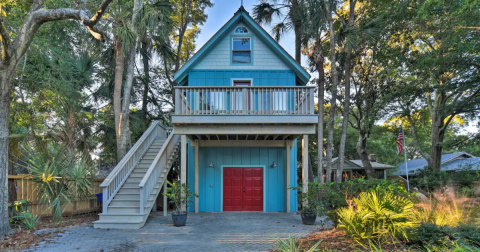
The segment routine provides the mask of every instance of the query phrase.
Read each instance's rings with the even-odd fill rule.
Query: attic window
[[[251,38],[249,37],[236,37],[232,38],[232,63],[236,63],[234,64],[241,63],[239,64],[251,63]]]
[[[241,27],[237,27],[235,31],[235,33],[240,34],[247,34],[248,32],[248,30],[243,26],[239,26]]]

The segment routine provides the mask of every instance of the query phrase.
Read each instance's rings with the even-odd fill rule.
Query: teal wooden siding
[[[193,70],[189,72],[188,79],[188,86],[231,86],[232,84],[231,80],[237,78],[253,79],[253,86],[295,86],[295,74],[293,71],[285,70]]]
[[[286,211],[286,152],[285,148],[274,148],[224,147],[212,147],[204,148],[200,147],[199,152],[199,211],[216,212],[222,211],[221,206],[222,196],[222,181],[221,172],[222,166],[235,166],[254,165],[265,166],[266,190],[264,197],[266,211],[275,212],[279,212]],[[195,187],[195,154],[194,147],[188,145],[188,154],[187,180],[193,192]],[[297,150],[295,141],[295,146],[291,148],[291,178],[290,182],[292,187],[297,185],[297,168],[296,164]],[[291,211],[297,211],[297,199],[296,192],[291,189],[291,198],[290,203]],[[189,205],[189,211],[194,211],[194,204]],[[278,165],[274,168],[270,167],[274,161]],[[215,164],[213,168],[209,167],[211,163]]]

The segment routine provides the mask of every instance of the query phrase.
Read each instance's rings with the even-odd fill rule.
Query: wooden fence
[[[40,202],[42,196],[36,188],[38,184],[26,175],[9,175],[8,179],[9,181],[9,188],[11,188],[9,195],[9,202],[17,201],[22,199],[31,202],[30,211],[31,209],[32,214],[44,217],[51,216],[51,212],[46,205]],[[101,205],[96,195],[97,193],[101,193],[102,189],[100,186],[104,179],[94,179],[92,189],[92,196],[86,200],[80,200],[74,201],[67,205],[63,215],[64,216],[101,211]],[[63,209],[66,206],[62,206]]]

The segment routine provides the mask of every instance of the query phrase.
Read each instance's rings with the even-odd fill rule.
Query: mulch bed
[[[299,239],[299,243],[301,248],[305,250],[309,249],[320,240],[322,241],[318,249],[321,251],[367,251],[370,249],[366,249],[361,246],[353,239],[345,235],[345,232],[334,229],[329,230],[314,232],[305,237]],[[405,244],[397,244],[399,243],[387,245],[382,247],[383,251],[407,251]]]
[[[11,251],[22,250],[27,249],[38,244],[46,239],[57,237],[58,233],[40,234],[35,235],[33,233],[35,230],[27,230],[23,228],[13,228],[12,234],[4,238],[0,239],[0,251]],[[53,223],[51,217],[42,217],[37,225],[36,230],[38,230],[48,228],[58,228],[60,229],[59,233],[63,233],[65,228],[73,226],[79,226],[83,224],[90,224],[94,221],[98,220],[98,213],[89,213],[71,216],[62,217],[60,223]]]

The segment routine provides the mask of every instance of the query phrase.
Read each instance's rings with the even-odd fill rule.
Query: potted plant
[[[192,194],[189,188],[189,184],[182,184],[177,181],[172,183],[167,181],[168,186],[167,191],[164,195],[173,202],[175,209],[172,213],[173,226],[185,226],[187,218],[187,211],[183,211],[182,205],[186,206],[190,203],[192,203],[194,198],[199,196],[195,194]]]
[[[298,214],[300,214],[302,219],[302,223],[306,225],[314,225],[316,221],[317,215],[323,214],[323,207],[322,202],[320,199],[321,195],[320,194],[320,188],[318,183],[314,182],[310,182],[308,185],[308,189],[306,193],[303,192],[303,183],[296,187],[292,189],[297,190],[298,197],[301,204],[301,208]]]

